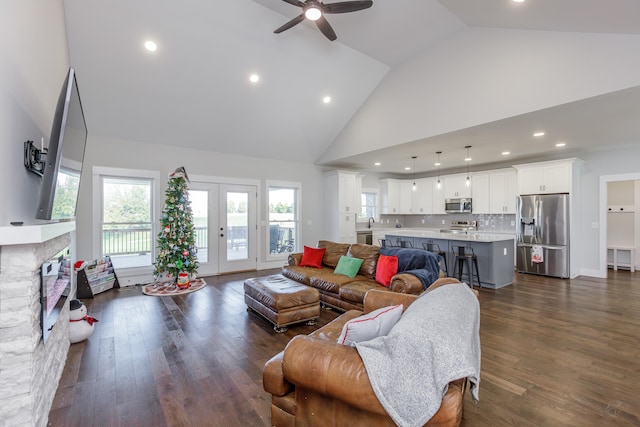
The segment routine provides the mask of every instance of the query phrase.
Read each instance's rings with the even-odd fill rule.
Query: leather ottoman
[[[274,324],[274,330],[279,333],[285,332],[288,325],[305,322],[310,325],[316,324],[320,314],[320,295],[318,290],[287,278],[280,274],[248,279],[244,281],[244,296],[245,302],[249,309],[259,314]]]

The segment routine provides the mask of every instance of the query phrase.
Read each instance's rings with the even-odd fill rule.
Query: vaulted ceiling
[[[386,173],[403,173],[412,155],[418,155],[417,172],[433,171],[434,152],[441,151],[451,159],[448,168],[461,167],[465,145],[472,145],[474,166],[554,155],[556,142],[565,142],[563,156],[615,145],[640,143],[640,77],[629,77],[640,64],[640,2],[631,0],[528,0],[520,4],[509,0],[374,0],[372,8],[352,13],[326,15],[338,38],[332,43],[313,24],[306,21],[280,34],[272,31],[299,14],[301,9],[281,0],[189,0],[181,2],[142,0],[64,0],[71,66],[75,67],[90,135],[287,160]],[[466,56],[466,74],[487,65],[464,49],[486,36],[497,56],[501,48],[494,40],[548,40],[549,48],[565,43],[565,55],[556,61],[586,61],[585,56],[572,57],[572,44],[593,46],[595,53],[610,52],[612,46],[621,46],[614,59],[630,57],[619,64],[577,64],[588,73],[606,73],[610,82],[576,76],[576,91],[564,75],[560,89],[549,86],[546,99],[534,99],[541,88],[534,87],[520,94],[527,102],[515,99],[511,113],[503,93],[513,90],[509,87],[496,87],[494,93],[506,109],[484,115],[483,103],[477,103],[480,90],[463,80],[455,83],[457,56]],[[433,96],[431,105],[410,102],[414,86],[427,95],[437,92],[441,80],[447,80],[450,97]],[[427,112],[433,117],[441,106],[448,114],[433,125],[415,126]],[[146,51],[143,44],[151,39],[159,46],[155,52]],[[531,136],[536,129],[548,133],[541,139]],[[260,81],[251,84],[249,75],[256,73]],[[485,105],[495,102],[483,92]],[[557,63],[546,62],[547,70],[553,70]],[[508,161],[498,153],[511,151]],[[430,80],[423,87],[420,76]],[[475,56],[485,50],[474,48]],[[553,83],[552,73],[544,78]],[[393,120],[380,120],[388,114]],[[575,40],[566,35],[579,35]]]

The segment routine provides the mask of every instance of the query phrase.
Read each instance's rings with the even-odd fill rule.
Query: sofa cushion
[[[398,269],[398,258],[395,256],[380,255],[378,260],[376,272],[375,277],[375,281],[386,287],[390,287],[391,278],[397,273]]]
[[[338,295],[341,286],[342,286],[355,280],[354,279],[344,275],[335,274],[327,269],[318,270],[318,274],[311,275],[309,285],[319,290],[329,292]]]
[[[350,244],[346,243],[347,244],[333,242],[325,240],[320,240],[318,244],[318,248],[326,248],[323,260],[323,264],[330,267],[335,268],[341,256],[346,255],[349,249]]]
[[[362,275],[371,279],[375,279],[376,271],[380,248],[377,246],[359,243],[355,243],[350,245],[347,256],[363,259],[363,263],[358,274]]]
[[[402,315],[403,311],[403,304],[393,306],[383,307],[349,321],[345,324],[337,341],[340,344],[354,346],[357,342],[368,341],[377,337],[387,335],[393,326],[398,322]]]
[[[387,290],[385,288],[373,280],[364,278],[363,276],[357,276],[356,279],[361,279],[346,284],[340,287],[339,292],[339,297],[341,300],[348,301],[359,304],[363,304],[365,294],[370,290],[374,289]]]
[[[321,268],[322,263],[326,248],[315,248],[309,247],[305,245],[303,251],[302,257],[300,262],[300,266],[304,266],[317,268]]]
[[[359,270],[363,263],[363,259],[346,256],[341,256],[341,257],[334,271],[335,274],[339,274],[347,276],[353,278],[357,275]]]

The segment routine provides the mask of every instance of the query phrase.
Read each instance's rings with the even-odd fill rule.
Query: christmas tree
[[[154,275],[158,277],[166,273],[167,277],[176,281],[180,272],[189,273],[193,279],[199,265],[196,257],[195,234],[192,210],[190,204],[188,190],[188,177],[183,166],[170,175],[165,195],[166,197],[160,220],[162,230],[158,233],[157,246],[157,256],[154,265]]]

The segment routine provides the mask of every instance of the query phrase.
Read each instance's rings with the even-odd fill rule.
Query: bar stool
[[[440,256],[441,260],[440,265],[442,269],[442,260],[444,263],[444,268],[446,276],[449,276],[448,270],[447,259],[447,255],[445,251],[442,251],[437,243],[433,243],[423,242],[422,244],[424,249],[435,254]]]
[[[413,245],[411,241],[404,241],[400,239],[402,238],[397,238],[397,245],[402,248],[413,248]]]
[[[393,246],[392,242],[388,239],[378,239],[379,241],[379,246],[382,247],[393,247]]]
[[[472,247],[468,246],[452,246],[452,251],[454,258],[454,277],[461,281],[462,281],[464,267],[466,264],[469,280],[469,286],[473,289],[473,271],[475,267],[475,276],[478,283],[478,287],[481,287],[477,258]]]

